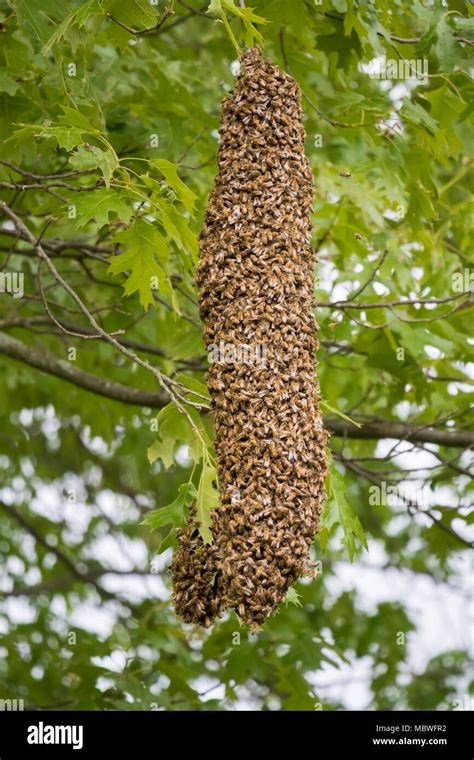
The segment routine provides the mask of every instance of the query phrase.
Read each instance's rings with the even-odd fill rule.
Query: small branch
[[[8,167],[17,173],[30,178],[30,179],[42,181],[47,180],[61,180],[66,178],[78,176],[97,172],[97,169],[73,170],[67,172],[42,175],[28,171],[0,158],[0,164]]]
[[[129,609],[134,615],[138,616],[139,612],[136,606],[127,600],[120,597],[106,590],[98,581],[96,576],[80,569],[69,557],[64,551],[57,546],[50,545],[45,538],[30,520],[23,515],[17,508],[0,501],[0,509],[2,509],[36,540],[35,541],[47,551],[55,555],[59,561],[63,564],[76,579],[85,583],[90,583],[96,590],[102,600],[115,602],[123,605]]]
[[[422,428],[392,421],[378,420],[362,422],[361,427],[357,428],[350,423],[338,418],[325,419],[325,426],[334,435],[354,439],[363,439],[370,440],[389,439],[404,440],[412,442],[432,443],[448,447],[467,448],[474,445],[474,433],[466,430],[457,430],[453,431],[437,429],[428,425]]]
[[[208,20],[213,21],[215,20],[206,13],[206,6],[204,6],[202,10],[197,9],[193,9],[190,5],[183,0],[177,0],[178,4],[189,11],[190,11],[190,15],[195,16],[199,16]],[[180,18],[186,18],[185,16]]]
[[[109,18],[116,24],[125,30],[130,34],[138,37],[158,32],[166,21],[173,13],[173,8],[174,0],[172,0],[166,7],[161,17],[154,26],[140,30],[135,30],[125,24],[114,17],[112,14],[108,13],[107,16]]]
[[[203,134],[203,133],[207,131],[207,126],[203,126],[187,147],[181,157],[177,160],[176,164],[181,164],[187,156],[192,148],[197,142]]]
[[[29,586],[14,586],[10,591],[6,592],[0,591],[0,599],[24,596],[35,596],[41,594],[51,594],[60,591],[68,590],[78,578],[76,574],[71,573],[66,575],[33,585]],[[109,569],[103,567],[99,569],[90,569],[79,578],[85,582],[92,582],[106,575],[112,575],[124,577],[130,577],[135,576],[147,578],[150,577],[156,577],[156,574],[139,570],[131,570]]]
[[[363,293],[367,288],[374,280],[378,272],[382,266],[388,254],[388,249],[384,250],[384,251],[372,273],[366,282],[355,292],[350,294],[351,301],[352,301]]]
[[[398,497],[406,507],[409,515],[412,516],[418,514],[424,515],[429,518],[436,527],[462,545],[470,549],[474,548],[474,543],[466,539],[454,530],[443,523],[428,509],[421,509],[417,503],[414,507],[411,500],[399,493]],[[363,477],[367,480],[377,485],[382,485],[383,479],[376,474],[343,458],[341,458],[345,466],[357,475]]]
[[[105,185],[103,178],[99,178],[94,185],[79,185],[77,186],[71,185],[62,181],[53,181],[46,183],[36,182],[38,183],[28,184],[8,182],[0,182],[0,188],[4,189],[25,191],[34,190],[42,190],[47,191],[53,188],[64,188],[70,191],[77,192],[91,192]]]
[[[315,305],[320,308],[347,308],[363,310],[382,308],[392,308],[396,306],[403,306],[433,304],[444,304],[470,295],[469,291],[464,292],[442,298],[419,298],[403,300],[402,299],[384,302],[368,303],[359,304],[352,301],[318,302]]]

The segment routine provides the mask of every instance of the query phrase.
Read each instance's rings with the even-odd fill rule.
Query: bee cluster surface
[[[316,324],[313,315],[313,272],[315,257],[310,242],[313,189],[312,171],[304,154],[304,133],[299,88],[293,78],[262,57],[257,47],[242,54],[241,69],[234,91],[223,103],[217,178],[210,198],[200,241],[200,258],[196,275],[206,344],[259,345],[265,347],[265,361],[252,366],[247,363],[212,363],[206,378],[212,401],[215,427],[220,506],[212,515],[213,544],[205,546],[196,529],[196,515],[191,511],[187,524],[179,533],[179,544],[172,563],[175,611],[186,621],[207,626],[226,608],[234,608],[246,625],[257,626],[274,613],[295,581],[310,570],[309,551],[317,530],[325,496],[327,432],[323,429],[315,370]]]

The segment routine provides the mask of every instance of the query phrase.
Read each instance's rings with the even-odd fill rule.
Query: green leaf
[[[190,214],[194,214],[194,209],[197,198],[196,194],[190,190],[180,178],[177,173],[178,165],[164,159],[155,159],[150,162],[152,166],[162,173],[170,187],[174,190],[186,209]]]
[[[159,17],[159,10],[156,4],[150,4],[149,0],[128,0],[124,3],[123,0],[114,0],[107,3],[110,14],[130,28],[139,30],[145,28],[149,28],[156,24]]]
[[[222,8],[240,19],[244,25],[244,40],[247,47],[252,47],[254,44],[263,45],[264,41],[260,32],[256,29],[255,24],[264,25],[269,23],[268,20],[254,13],[253,9],[249,7],[240,7],[232,0],[221,0],[220,4]],[[221,16],[225,15],[221,11]]]
[[[70,107],[70,106],[61,105],[64,114],[60,118],[60,122],[68,126],[76,127],[87,133],[93,134],[97,134],[100,132],[91,123],[87,117],[78,110]]]
[[[49,121],[42,125],[26,124],[19,125],[25,128],[30,129],[35,136],[39,136],[47,138],[54,138],[57,142],[58,146],[69,151],[83,144],[83,134],[85,133],[97,136],[101,134],[89,121],[82,113],[68,106],[62,105],[63,115],[59,118],[58,125],[54,124]]]
[[[55,31],[43,48],[43,54],[49,53],[53,46],[61,42],[65,36],[70,27],[76,24],[81,28],[90,16],[96,13],[100,12],[99,0],[88,0],[78,8],[71,11],[57,27]]]
[[[176,443],[183,443],[188,446],[190,458],[197,462],[201,459],[202,455],[203,444],[211,446],[207,434],[203,427],[197,410],[191,408],[187,409],[189,417],[180,411],[174,403],[170,403],[161,410],[156,418],[158,433],[160,440],[155,447],[149,447],[149,457],[154,457],[153,462],[160,456],[166,468],[173,463],[172,454]]]
[[[39,134],[43,137],[55,139],[59,147],[69,151],[83,143],[82,131],[76,127],[55,126],[45,127],[46,128],[38,127],[36,128]]]
[[[191,428],[187,417],[178,409],[174,403],[170,403],[160,411],[156,418],[158,426],[158,432],[162,438],[168,438],[174,441],[181,441],[185,442],[189,437]]]
[[[176,531],[174,527],[172,527],[166,536],[160,544],[158,548],[157,553],[159,555],[165,552],[169,548],[175,548],[177,544]]]
[[[111,150],[102,151],[99,147],[92,146],[81,146],[70,156],[69,161],[72,166],[77,169],[90,169],[99,168],[103,175],[107,187],[110,187],[110,180],[114,171],[119,166]]]
[[[206,12],[216,17],[221,15],[223,11],[222,4],[222,0],[211,0],[208,7]]]
[[[147,450],[148,461],[152,464],[158,459],[161,459],[166,470],[174,464],[174,441],[170,441],[170,439],[165,439],[164,441],[156,440]]]
[[[15,8],[18,20],[20,26],[29,27],[33,30],[34,36],[38,38],[43,44],[46,44],[54,27],[54,22],[50,19],[59,18],[63,15],[63,8],[61,3],[57,0],[11,0],[11,4]]]
[[[285,601],[286,607],[288,604],[292,604],[298,607],[302,607],[302,604],[300,600],[300,596],[294,587],[290,587],[288,590]]]
[[[196,496],[196,491],[192,483],[188,482],[179,486],[178,491],[178,495],[174,501],[168,505],[152,511],[148,513],[141,524],[146,525],[155,530],[171,523],[175,528],[180,527],[184,524],[189,506]]]
[[[367,36],[367,31],[356,10],[354,10],[354,4],[349,1],[347,11],[344,18],[344,32],[345,36],[350,36],[353,30],[355,31],[360,41],[363,41]]]
[[[74,196],[74,201],[76,206],[77,222],[77,227],[80,229],[86,226],[94,217],[99,227],[110,222],[113,215],[125,223],[129,223],[133,212],[131,208],[127,203],[125,193],[112,189],[101,188],[88,192],[82,192],[78,197]]]
[[[436,134],[436,130],[440,127],[437,121],[431,117],[427,110],[418,103],[414,103],[406,97],[403,102],[403,114],[407,120],[414,124],[424,126],[427,130],[433,134]]]
[[[464,18],[456,16],[452,18],[456,27],[462,31],[467,32],[474,33],[474,17],[468,18]]]
[[[156,228],[149,222],[143,219],[136,219],[127,230],[117,234],[116,239],[126,248],[125,252],[112,257],[108,271],[112,275],[127,273],[124,289],[126,297],[138,291],[142,307],[147,310],[150,305],[154,305],[152,291],[156,290],[162,296],[172,296],[172,287],[167,271],[167,266],[169,251],[166,241]]]
[[[14,78],[4,71],[0,71],[0,92],[4,92],[10,95],[14,95],[17,91],[19,89],[19,85]]]
[[[453,30],[447,18],[442,18],[439,23],[436,32],[437,36],[437,40],[434,46],[439,62],[439,67],[441,71],[449,73],[452,72],[457,60],[458,54],[457,47],[459,44],[453,36]]]
[[[219,506],[219,495],[214,483],[217,483],[217,473],[215,468],[210,462],[207,456],[203,454],[203,464],[197,493],[196,508],[196,512],[199,523],[199,532],[205,544],[211,544],[213,541],[212,534],[210,529],[211,525],[211,510]]]
[[[341,526],[344,536],[342,542],[346,547],[349,558],[351,562],[362,550],[368,548],[366,536],[359,519],[352,509],[346,498],[347,487],[343,475],[332,465],[328,481],[328,498],[323,515],[323,526],[330,532],[333,527],[337,524]]]

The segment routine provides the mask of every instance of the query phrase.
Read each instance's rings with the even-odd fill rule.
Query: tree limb
[[[163,391],[153,392],[143,391],[100,377],[77,368],[69,361],[60,359],[47,352],[27,345],[0,332],[0,353],[27,364],[47,374],[52,375],[71,383],[83,389],[105,397],[114,399],[123,403],[158,408],[165,406],[171,400]]]
[[[325,426],[333,435],[356,439],[376,440],[381,439],[401,439],[412,442],[432,443],[450,447],[466,448],[474,445],[474,433],[467,430],[441,430],[434,427],[424,427],[414,426],[387,420],[378,420],[363,422],[359,428],[342,419],[332,418],[325,418]]]

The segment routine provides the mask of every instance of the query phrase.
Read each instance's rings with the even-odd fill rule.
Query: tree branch
[[[372,309],[392,308],[396,306],[431,305],[445,304],[459,299],[465,296],[470,296],[470,291],[464,291],[453,295],[442,298],[425,298],[401,299],[383,302],[355,303],[352,301],[316,302],[316,306],[320,308],[347,308],[363,310]],[[354,298],[358,293],[352,295]]]
[[[173,13],[173,0],[165,7],[165,8],[161,17],[153,27],[145,28],[141,30],[135,30],[130,27],[116,18],[111,14],[107,12],[107,17],[130,34],[136,36],[141,36],[156,33],[158,32],[166,21]]]
[[[466,448],[474,445],[474,433],[467,430],[457,430],[453,431],[436,429],[435,427],[422,427],[409,425],[392,421],[376,420],[362,423],[360,429],[342,419],[330,418],[325,420],[326,427],[334,435],[354,439],[376,440],[381,439],[401,439],[412,442],[432,443],[450,447]]]
[[[26,170],[13,164],[6,160],[0,159],[0,164],[9,168],[18,173],[31,179],[43,181],[48,180],[62,179],[70,177],[74,177],[97,172],[97,169],[73,170],[60,173],[47,174],[45,175],[34,173]]]
[[[163,391],[153,392],[142,391],[92,374],[75,367],[71,362],[60,359],[45,351],[27,345],[7,335],[0,333],[0,353],[29,365],[47,374],[55,376],[90,392],[128,404],[158,408],[165,406],[171,400]]]

